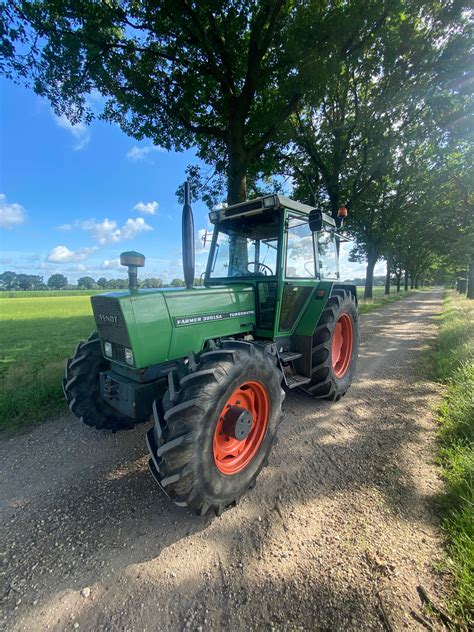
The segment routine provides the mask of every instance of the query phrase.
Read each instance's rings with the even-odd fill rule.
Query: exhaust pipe
[[[183,267],[185,285],[188,290],[194,286],[195,265],[195,253],[194,230],[194,223],[191,205],[190,185],[188,180],[184,182],[184,203],[182,215],[182,245]]]

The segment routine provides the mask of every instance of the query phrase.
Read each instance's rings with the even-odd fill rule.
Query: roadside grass
[[[474,302],[451,291],[446,294],[435,356],[434,367],[436,379],[447,385],[443,400],[438,412],[439,426],[439,460],[447,489],[440,500],[442,526],[447,548],[447,567],[453,578],[453,594],[448,604],[448,609],[468,626],[473,624],[474,602],[474,452],[473,448],[474,432]]]
[[[78,341],[87,337],[94,328],[89,296],[64,296],[59,297],[47,297],[21,298],[1,301],[0,308],[0,431],[3,436],[28,425],[33,421],[40,422],[60,412],[65,407],[61,385],[65,358],[70,357]]]
[[[373,299],[362,299],[364,288],[358,288],[359,302],[359,314],[365,314],[373,311],[384,305],[397,301],[421,291],[426,291],[432,288],[424,288],[417,290],[402,291],[396,294],[396,288],[392,287],[390,295],[384,295],[384,287],[375,287],[373,290]]]

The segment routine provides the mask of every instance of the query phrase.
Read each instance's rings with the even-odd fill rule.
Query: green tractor
[[[115,431],[130,428],[153,417],[154,424],[147,434],[150,470],[158,484],[177,505],[187,506],[201,515],[216,513],[236,504],[243,493],[252,486],[266,462],[277,432],[286,391],[297,389],[314,397],[337,402],[348,390],[356,369],[359,335],[356,287],[339,282],[337,232],[343,218],[335,220],[315,208],[275,194],[210,212],[209,218],[214,227],[203,285],[194,288],[194,230],[188,189],[186,185],[182,224],[185,288],[138,289],[137,270],[144,265],[144,256],[134,252],[122,253],[121,262],[129,269],[129,290],[96,295],[91,298],[96,330],[87,341],[80,343],[66,366],[63,388],[70,410],[88,426]]]

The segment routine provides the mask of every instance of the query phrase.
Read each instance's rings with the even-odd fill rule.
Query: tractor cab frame
[[[293,332],[299,316],[303,314],[317,286],[323,298],[326,289],[339,280],[339,270],[336,240],[341,238],[336,232],[336,223],[332,217],[320,212],[316,232],[310,218],[315,208],[279,195],[272,195],[211,212],[210,221],[215,224],[204,281],[205,286],[240,284],[250,285],[254,288],[256,299],[256,332],[257,337],[274,339],[290,336]]]

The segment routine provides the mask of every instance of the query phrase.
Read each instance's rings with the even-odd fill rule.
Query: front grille
[[[131,348],[131,344],[119,301],[115,298],[103,296],[93,296],[91,299],[97,329],[99,336],[102,340],[111,342],[113,346],[113,359],[125,363],[125,347]]]
[[[125,352],[125,347],[119,344],[113,342],[112,347],[112,359],[123,364],[128,364],[126,363]]]

